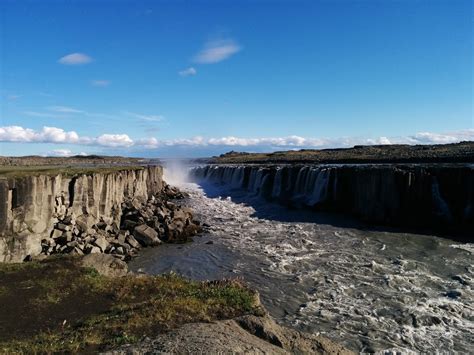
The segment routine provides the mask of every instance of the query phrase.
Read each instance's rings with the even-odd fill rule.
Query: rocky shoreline
[[[119,224],[111,218],[101,218],[99,222],[89,225],[86,218],[77,218],[74,213],[66,211],[64,217],[55,224],[50,236],[41,240],[42,251],[40,255],[67,254],[80,255],[102,253],[110,254],[119,259],[127,261],[137,254],[142,247],[156,246],[164,242],[173,243],[185,242],[201,231],[200,222],[195,220],[191,210],[171,201],[185,197],[178,189],[165,184],[162,192],[152,196],[145,202],[132,198],[127,198],[121,205],[122,215]]]

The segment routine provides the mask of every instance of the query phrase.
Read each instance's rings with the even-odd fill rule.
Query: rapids
[[[181,245],[163,245],[158,248],[144,250],[129,264],[132,270],[150,273],[176,272],[187,277],[204,280],[226,277],[241,277],[260,293],[263,303],[273,317],[282,323],[303,330],[318,333],[341,343],[353,350],[361,352],[380,352],[391,349],[407,352],[471,352],[474,341],[474,261],[472,244],[463,244],[433,236],[404,233],[394,230],[370,228],[350,218],[287,208],[262,200],[258,195],[228,185],[181,183],[180,188],[186,190],[190,196],[185,203],[194,210],[200,220],[210,225],[207,231],[192,243]],[[312,197],[321,196],[320,191]]]

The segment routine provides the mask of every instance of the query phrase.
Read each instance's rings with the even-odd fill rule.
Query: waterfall
[[[244,186],[246,171],[245,166],[208,166],[195,168],[193,174],[196,179],[214,183],[226,185],[233,189],[246,188],[251,194],[278,200],[288,197],[290,201],[309,206],[313,206],[325,201],[328,196],[329,175],[332,168],[310,167],[306,166],[293,168],[298,170],[292,170],[286,167],[269,168],[253,166],[248,168],[248,180]],[[291,173],[295,173],[291,182]]]
[[[432,197],[433,203],[434,213],[439,216],[445,218],[449,220],[452,219],[451,213],[448,205],[441,195],[438,181],[435,176],[434,178],[433,176],[432,183]]]
[[[277,169],[274,180],[272,192],[272,197],[275,198],[275,199],[280,197],[281,196],[282,188],[282,173],[283,169],[281,168],[277,168]]]
[[[474,167],[422,167],[412,166],[342,165],[338,166],[322,165],[285,165],[281,166],[261,165],[210,165],[197,167],[191,170],[190,174],[196,182],[203,181],[209,183],[222,185],[226,188],[246,190],[249,196],[258,197],[297,207],[308,207],[326,211],[351,214],[366,221],[385,224],[429,227],[435,225],[444,224],[455,230],[471,229],[474,222]],[[414,219],[413,215],[421,215]]]
[[[241,166],[241,167],[234,168],[232,171],[231,180],[231,186],[234,188],[241,188],[243,184],[244,176],[244,167]]]
[[[308,206],[314,206],[326,200],[328,191],[329,169],[317,169],[315,175],[316,175],[315,182],[311,185],[313,186],[313,190],[310,195],[307,201]]]

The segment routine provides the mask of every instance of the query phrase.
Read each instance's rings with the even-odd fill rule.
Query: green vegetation
[[[171,330],[185,323],[224,319],[260,311],[254,293],[237,281],[199,282],[189,281],[173,274],[159,276],[139,275],[132,275],[119,278],[108,278],[100,275],[93,269],[78,267],[78,258],[64,257],[56,257],[40,262],[0,265],[0,273],[2,316],[0,320],[0,353],[87,352],[101,350],[125,343],[133,343],[144,337]]]
[[[105,174],[110,173],[127,170],[141,170],[145,168],[142,166],[123,166],[82,166],[84,167],[76,166],[0,166],[0,177],[19,177],[43,175],[47,175],[52,176],[60,174],[67,176],[72,176],[85,174],[88,175],[95,173],[101,173]]]

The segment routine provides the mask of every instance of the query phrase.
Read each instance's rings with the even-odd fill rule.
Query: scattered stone
[[[162,240],[167,242],[180,243],[187,241],[202,230],[200,223],[194,220],[191,209],[179,205],[168,200],[170,199],[184,198],[177,188],[166,185],[161,193],[156,196],[152,196],[146,201],[134,198],[126,200],[118,207],[118,215],[122,216],[120,222],[114,217],[103,217],[99,220],[89,212],[79,216],[74,215],[70,209],[65,208],[64,213],[59,213],[52,230],[49,238],[43,239],[40,244],[43,255],[62,253],[69,253],[78,255],[103,253],[110,254],[121,260],[127,260],[134,256],[142,246],[154,246],[160,244]],[[64,205],[66,200],[63,195],[60,202]]]
[[[158,238],[158,234],[155,230],[151,228],[146,225],[140,225],[134,228],[134,232],[133,234],[137,241],[144,246],[152,246],[157,245],[161,243],[160,239]]]
[[[71,230],[71,226],[63,223],[57,223],[56,228],[57,229],[61,231],[69,231]]]
[[[132,246],[134,248],[135,248],[139,249],[141,246],[139,242],[132,236],[134,235],[128,235],[126,238],[126,242]]]
[[[102,252],[105,252],[106,249],[109,244],[104,236],[100,236],[99,237],[98,236],[94,242],[95,245],[100,248]]]
[[[93,245],[89,245],[83,249],[86,254],[93,254],[100,253],[103,251],[98,247]]]
[[[51,234],[51,238],[55,239],[61,236],[62,236],[63,232],[61,230],[57,229],[53,229],[52,233]]]

